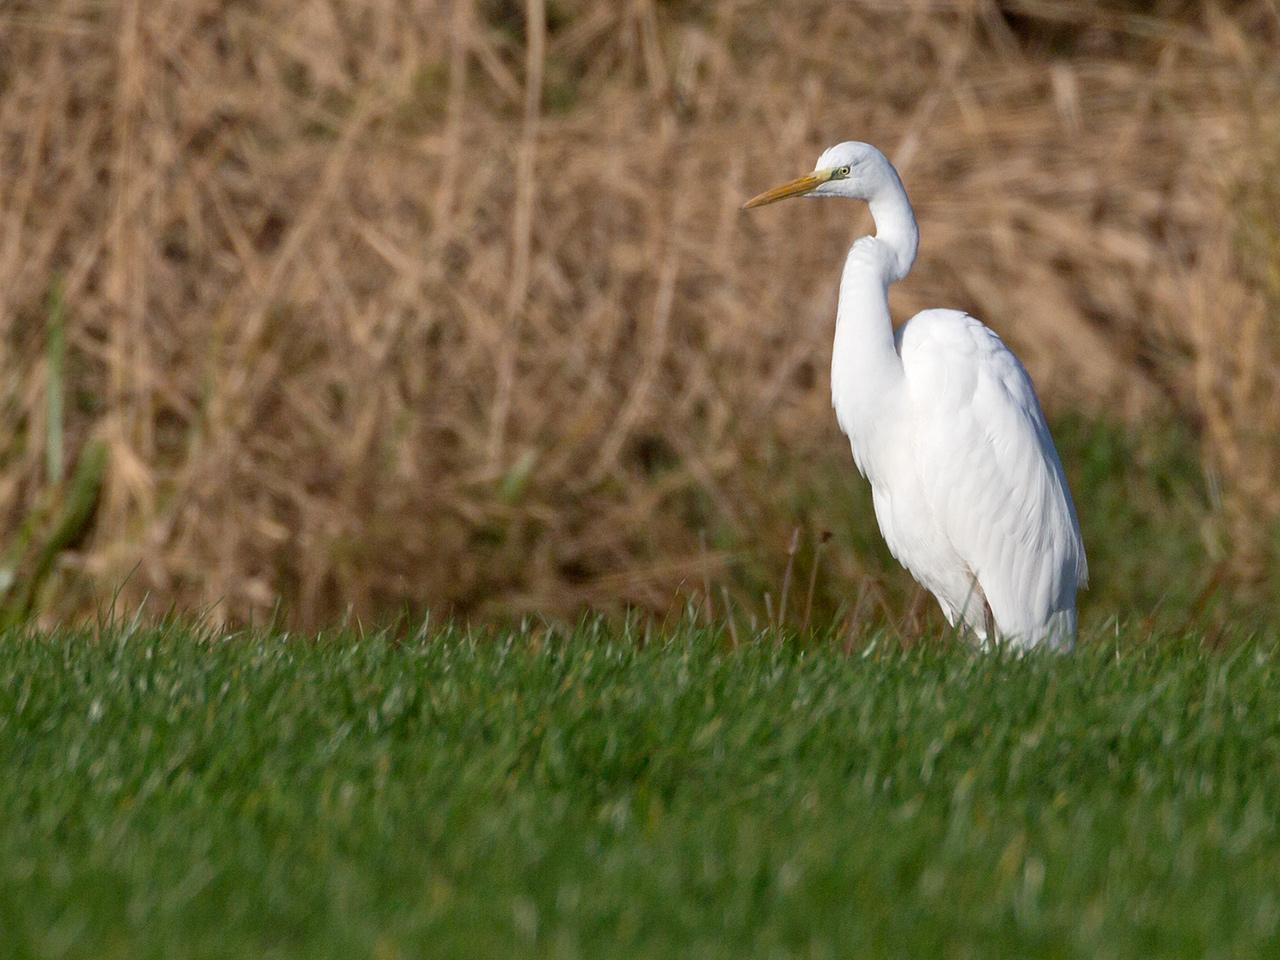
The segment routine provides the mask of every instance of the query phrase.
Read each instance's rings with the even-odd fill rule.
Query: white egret
[[[888,286],[908,275],[917,253],[919,227],[897,171],[877,148],[862,142],[844,142],[825,150],[811,173],[760,194],[743,205],[748,209],[795,196],[852,198],[869,202],[876,234],[855,240],[847,255],[840,286],[832,362],[832,398],[839,425],[850,441],[857,468],[871,483],[877,522],[892,554],[938,600],[949,622],[972,631],[984,646],[995,639],[1022,648],[1072,649],[1076,631],[1076,591],[1087,583],[1087,563],[1076,514],[1063,470],[1027,371],[993,331],[961,310],[924,309],[895,332],[888,307]]]

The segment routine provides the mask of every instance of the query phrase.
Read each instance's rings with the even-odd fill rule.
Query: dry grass
[[[894,299],[899,315],[943,303],[973,309],[1020,349],[1049,406],[1195,421],[1222,486],[1222,554],[1237,577],[1254,577],[1265,553],[1256,518],[1280,513],[1272,477],[1280,444],[1276,304],[1276,155],[1280,15],[1271,1],[1155,16],[1081,2],[953,0],[903,2],[508,0],[6,0],[0,21],[0,530],[16,530],[52,487],[50,388],[65,396],[67,461],[97,437],[110,455],[97,513],[40,598],[45,609],[72,612],[127,578],[126,593],[248,617],[283,603],[300,623],[418,603],[476,613],[636,605],[665,610],[675,592],[718,580],[724,556],[699,540],[707,529],[781,554],[790,531],[761,474],[848,459],[829,412],[826,372],[837,267],[861,215],[846,205],[797,204],[742,217],[739,202],[772,179],[803,169],[826,144],[853,136],[882,144],[900,165],[923,225],[921,262]],[[66,371],[50,349],[49,296],[60,285],[65,306]],[[856,574],[858,558],[831,547],[834,573]]]

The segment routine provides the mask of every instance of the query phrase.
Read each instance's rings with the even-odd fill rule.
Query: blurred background
[[[742,215],[738,205],[761,188],[809,169],[822,148],[846,138],[874,141],[898,164],[922,225],[917,269],[892,295],[898,322],[924,306],[959,306],[987,321],[1021,356],[1037,382],[1077,497],[1094,579],[1082,602],[1083,626],[1264,623],[1275,613],[1280,496],[1280,10],[1274,0],[1234,3],[1004,0],[0,0],[0,618],[91,616],[114,604],[304,626],[432,611],[479,621],[600,611],[814,625],[887,622],[907,632],[941,623],[933,604],[888,556],[830,408],[828,368],[838,274],[848,242],[871,222],[855,204],[794,203]]]

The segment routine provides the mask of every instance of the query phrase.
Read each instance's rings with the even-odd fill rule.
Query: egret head
[[[887,187],[900,185],[896,172],[885,156],[875,146],[857,141],[847,141],[828,148],[818,159],[813,172],[772,188],[750,199],[743,205],[745,210],[795,196],[836,197],[870,200]]]

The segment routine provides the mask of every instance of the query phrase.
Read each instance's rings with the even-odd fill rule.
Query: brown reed
[[[423,604],[473,615],[635,606],[664,611],[678,589],[709,590],[732,557],[721,542],[781,552],[792,522],[763,478],[849,459],[829,412],[826,373],[838,263],[866,215],[845,204],[793,204],[744,219],[739,202],[841,138],[873,140],[898,162],[922,223],[921,261],[893,298],[899,317],[926,306],[959,305],[986,319],[1020,351],[1051,410],[1081,408],[1123,417],[1180,416],[1196,424],[1221,485],[1223,556],[1247,579],[1262,561],[1258,517],[1280,514],[1273,478],[1280,438],[1276,189],[1280,71],[1274,2],[1159,9],[1073,0],[906,0],[899,2],[576,0],[7,0],[0,7],[0,524],[6,543],[55,481],[46,455],[51,389],[65,392],[65,450],[69,463],[95,438],[109,451],[96,512],[40,597],[48,612],[82,612],[124,582],[123,595],[244,618],[270,615],[278,603],[300,624]],[[50,295],[57,288],[65,305],[66,364],[50,361]],[[824,570],[854,580],[859,558],[833,543]]]

